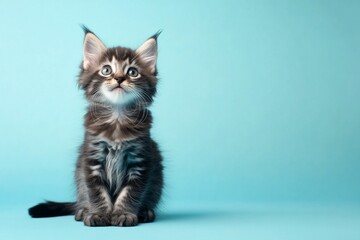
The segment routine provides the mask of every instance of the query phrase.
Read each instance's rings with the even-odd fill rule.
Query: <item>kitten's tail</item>
[[[46,201],[45,203],[41,203],[30,208],[29,208],[28,212],[31,217],[35,218],[52,217],[70,215],[74,215],[75,213],[75,208],[76,202],[60,202]]]

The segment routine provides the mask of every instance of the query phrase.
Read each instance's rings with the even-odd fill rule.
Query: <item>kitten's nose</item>
[[[118,83],[119,85],[127,78],[125,76],[121,76],[119,77],[115,77],[115,79]]]

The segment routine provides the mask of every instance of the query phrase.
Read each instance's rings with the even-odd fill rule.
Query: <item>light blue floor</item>
[[[223,203],[218,205],[212,204],[180,204],[169,207],[164,207],[156,222],[148,224],[142,224],[133,228],[105,227],[91,228],[83,226],[80,222],[75,222],[72,217],[62,217],[42,219],[32,219],[27,215],[26,206],[14,207],[0,207],[1,216],[0,221],[0,239],[60,239],[122,239],[168,239],[172,240],[197,239],[232,239],[257,240],[272,239],[277,240],[281,239],[292,240],[296,239],[303,240],[316,239],[333,240],[360,240],[360,207],[348,205],[274,205],[254,204],[250,205],[240,204],[230,204],[226,205]]]

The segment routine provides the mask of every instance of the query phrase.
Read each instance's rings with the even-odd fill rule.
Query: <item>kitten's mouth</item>
[[[119,85],[116,86],[111,89],[111,91],[118,90],[122,90],[123,88]]]

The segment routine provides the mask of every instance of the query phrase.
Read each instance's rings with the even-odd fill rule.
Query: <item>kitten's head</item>
[[[140,47],[135,50],[121,47],[107,48],[96,35],[87,29],[85,29],[85,35],[83,53],[83,59],[79,81],[79,85],[85,92],[86,97],[89,101],[104,104],[108,104],[118,106],[125,106],[129,104],[137,104],[143,106],[148,106],[151,102],[156,92],[157,74],[156,66],[157,54],[157,41],[158,33],[146,40]]]

